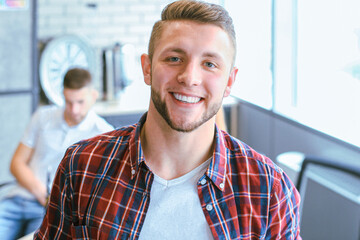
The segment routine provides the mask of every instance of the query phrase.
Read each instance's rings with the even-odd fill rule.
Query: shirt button
[[[202,179],[200,183],[201,185],[205,185],[207,181],[206,181],[205,177],[204,179]]]
[[[136,171],[134,170],[136,169],[132,169],[131,173],[133,174],[131,175],[134,175]]]
[[[210,211],[214,208],[213,207],[211,204],[207,204],[209,205],[206,205],[206,209],[209,211]]]
[[[219,186],[222,190],[224,187],[224,183],[220,183]]]

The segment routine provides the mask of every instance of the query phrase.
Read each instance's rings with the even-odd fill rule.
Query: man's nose
[[[191,61],[184,65],[182,72],[179,73],[178,78],[179,83],[181,83],[187,86],[198,86],[201,82],[201,70],[202,70],[200,65],[192,61]]]
[[[78,114],[80,110],[80,109],[78,104],[74,104],[71,106],[71,110],[72,114]]]

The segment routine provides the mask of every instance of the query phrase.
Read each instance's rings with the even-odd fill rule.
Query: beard
[[[158,112],[170,127],[174,130],[181,132],[190,132],[196,129],[216,115],[222,104],[222,102],[220,101],[211,105],[208,110],[209,111],[204,112],[201,117],[197,121],[191,122],[189,123],[184,120],[174,121],[176,120],[171,119],[168,108],[166,105],[165,101],[161,99],[160,95],[161,94],[157,91],[151,86],[151,99],[155,107]]]

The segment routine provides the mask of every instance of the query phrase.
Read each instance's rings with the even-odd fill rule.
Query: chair
[[[360,164],[357,162],[351,162],[347,161],[308,155],[292,152],[290,153],[284,153],[278,156],[278,163],[290,177],[292,179],[301,195],[300,216],[300,221],[301,235],[303,239],[318,239],[335,240],[339,239],[356,240],[360,240]]]
[[[322,166],[335,169],[351,174],[355,176],[360,177],[360,165],[356,165],[345,162],[338,160],[329,159],[315,156],[305,156],[305,157],[302,163],[300,172],[297,180],[296,187],[300,192],[300,190],[304,173],[307,167],[311,164],[319,165]]]

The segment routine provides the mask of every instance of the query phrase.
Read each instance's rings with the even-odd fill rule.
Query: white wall
[[[124,44],[128,43],[135,44],[137,64],[140,68],[140,55],[147,52],[147,45],[154,22],[160,19],[161,10],[169,3],[174,1],[172,0],[77,0],[38,0],[38,40],[45,41],[54,37],[66,34],[80,34],[84,35],[88,38],[95,49],[97,54],[98,68],[98,75],[93,78],[98,80],[102,79],[101,66],[101,50],[105,47],[113,46],[117,42]],[[220,4],[221,0],[210,1]],[[89,7],[92,3],[96,7]],[[96,83],[100,89],[99,83]]]

